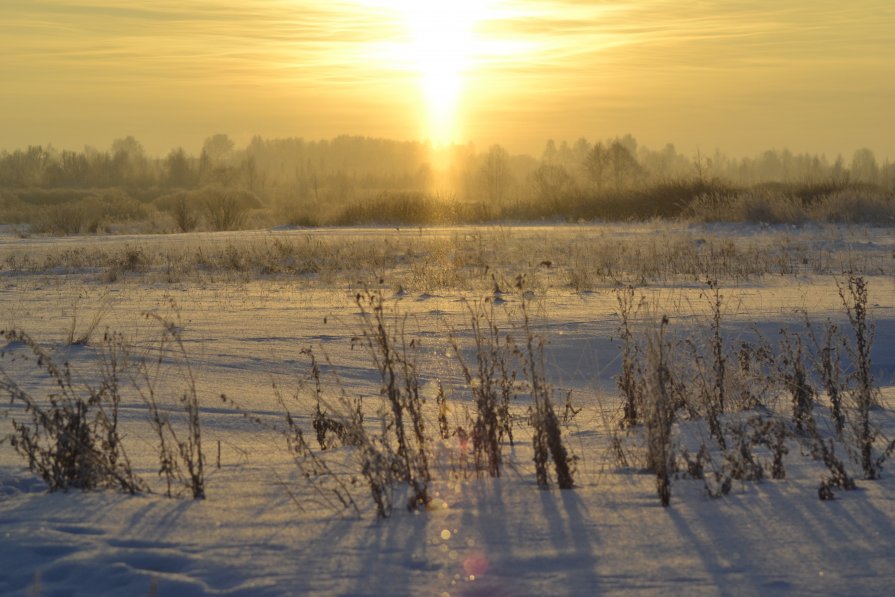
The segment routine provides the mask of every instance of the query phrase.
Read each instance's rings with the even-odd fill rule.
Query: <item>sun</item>
[[[503,38],[495,38],[494,31],[488,32],[488,24],[500,22],[513,12],[505,7],[506,0],[352,0],[389,25],[384,29],[389,37],[366,47],[364,58],[374,67],[384,67],[410,75],[419,92],[421,102],[419,115],[423,136],[439,146],[465,141],[461,105],[470,105],[479,89],[471,90],[467,84],[471,77],[482,79],[481,74],[497,62],[511,56],[517,60],[524,47],[519,43]]]
[[[489,3],[479,0],[429,1],[409,0],[401,3],[402,16],[408,30],[410,43],[408,49],[413,67],[417,74],[421,92],[425,104],[427,133],[434,143],[442,144],[457,140],[461,133],[458,115],[459,104],[463,90],[464,76],[474,65],[476,50],[480,43],[475,31],[476,25],[486,17]]]

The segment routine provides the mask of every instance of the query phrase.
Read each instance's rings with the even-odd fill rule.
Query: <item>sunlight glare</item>
[[[400,42],[388,44],[388,49],[377,57],[381,60],[412,73],[416,79],[424,106],[424,135],[438,146],[460,140],[462,134],[458,112],[464,90],[464,80],[488,51],[489,42],[477,34],[477,26],[485,20],[494,18],[493,10],[498,0],[356,0],[361,3],[392,13],[407,34]]]
[[[456,140],[460,132],[457,112],[463,85],[464,73],[471,68],[477,43],[475,25],[487,15],[487,3],[480,0],[464,0],[424,2],[409,0],[402,3],[402,14],[411,35],[412,42],[410,50],[414,61],[426,107],[428,133],[434,143],[441,144]]]

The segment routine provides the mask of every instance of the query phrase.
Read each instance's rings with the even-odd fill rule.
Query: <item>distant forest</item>
[[[770,150],[748,158],[730,158],[721,153],[682,155],[670,144],[656,150],[640,145],[631,135],[594,142],[582,138],[572,143],[548,141],[541,156],[513,155],[498,144],[479,152],[471,144],[435,150],[425,143],[347,136],[317,141],[255,138],[241,149],[226,134],[208,137],[198,157],[178,148],[161,157],[149,156],[133,136],[115,140],[109,150],[58,151],[51,147],[34,146],[0,154],[0,222],[26,232],[67,234],[126,231],[162,232],[298,225],[471,223],[504,220],[606,220],[686,217],[703,220],[799,221],[809,219],[864,221],[892,225],[895,165],[887,159],[881,164],[870,149],[860,149],[848,158]]]

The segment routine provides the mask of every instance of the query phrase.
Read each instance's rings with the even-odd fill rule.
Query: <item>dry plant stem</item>
[[[873,457],[873,446],[878,434],[870,419],[871,409],[878,404],[872,372],[871,351],[875,331],[873,325],[867,321],[867,287],[865,279],[861,276],[850,275],[846,286],[839,285],[839,293],[854,335],[854,345],[846,345],[854,363],[853,379],[855,387],[852,394],[857,413],[855,425],[861,464],[865,479],[876,479],[879,475],[879,468]]]
[[[307,348],[304,352],[311,358],[311,374],[316,398],[341,424],[346,436],[340,436],[343,444],[358,450],[361,472],[367,482],[368,489],[376,507],[378,518],[382,519],[390,516],[392,509],[392,495],[391,488],[398,479],[395,464],[395,455],[387,435],[387,424],[384,420],[380,436],[368,433],[363,424],[364,420],[361,398],[351,399],[344,390],[336,375],[332,373],[339,390],[335,397],[336,405],[330,403],[324,398],[320,366],[312,350]],[[348,487],[340,481],[337,491],[341,492],[340,501],[348,501],[352,509],[359,513],[360,509],[348,491]],[[332,372],[334,367],[324,352],[325,363]]]
[[[283,413],[285,428],[276,428],[286,441],[288,451],[303,478],[307,479],[318,498],[328,507],[335,511],[349,510],[358,517],[361,512],[348,487],[339,475],[335,474],[325,461],[312,450],[301,429],[291,412],[285,398],[274,384],[274,393]],[[359,402],[356,411],[352,411],[352,420],[347,422],[339,421],[344,434],[339,437],[345,444],[358,445],[360,441],[358,429],[362,423]],[[301,353],[308,355],[311,360],[310,380],[314,383],[314,392],[318,399],[318,405],[326,403],[322,393],[321,372],[316,357],[310,349],[305,349]],[[259,426],[267,426],[260,418],[248,414],[232,400],[222,394],[221,399],[237,408],[246,417]],[[284,481],[284,487],[292,500],[302,510],[303,504],[291,492]],[[298,394],[294,394],[293,399],[298,401]],[[333,500],[338,501],[338,507]]]
[[[335,380],[338,391],[333,402],[326,399],[323,388],[321,368],[312,349],[306,349],[301,352],[311,359],[309,379],[313,384],[313,389],[319,410],[324,411],[327,420],[333,422],[332,428],[337,440],[358,453],[360,471],[366,481],[372,499],[376,507],[377,517],[381,519],[389,517],[392,511],[392,489],[395,483],[404,481],[396,455],[389,437],[391,422],[384,420],[379,434],[369,433],[364,426],[364,418],[361,398],[352,399],[347,395],[333,370],[332,364],[324,352],[325,361]],[[287,438],[291,451],[303,459],[308,460],[310,467],[305,466],[297,457],[296,462],[307,478],[311,479],[318,493],[326,492],[334,494],[341,504],[360,515],[360,509],[345,483],[335,476],[323,460],[313,455],[285,404],[281,400],[287,419]],[[334,486],[327,489],[316,486],[323,483],[331,476]],[[325,446],[330,447],[335,445],[333,440],[326,439]]]
[[[783,462],[783,458],[788,452],[786,445],[786,440],[788,435],[786,426],[783,421],[775,420],[769,424],[772,440],[771,447],[773,456],[772,471],[772,478],[777,480],[786,478],[786,474]]]
[[[740,422],[728,424],[727,428],[732,437],[732,449],[725,451],[725,460],[727,471],[731,478],[743,481],[749,480],[754,481],[761,480],[764,476],[764,471],[762,467],[756,460],[752,450],[754,445],[765,441],[765,435],[761,429],[761,418],[757,417],[757,421]]]
[[[332,480],[335,485],[330,491],[344,507],[351,509],[355,514],[360,515],[360,509],[353,498],[347,486],[340,477],[334,474],[324,461],[316,456],[308,445],[288,409],[281,395],[277,392],[277,397],[285,413],[288,427],[287,440],[295,461],[306,478],[317,477],[325,477]],[[358,397],[352,408],[348,409],[349,415],[347,421],[339,421],[342,433],[339,437],[345,445],[364,446],[367,442],[363,430],[363,415],[361,401]],[[312,366],[311,373],[318,405],[325,403],[322,388],[320,368],[315,355],[308,349],[302,352],[310,357]],[[350,406],[348,397],[342,391],[340,395],[343,406]]]
[[[726,360],[721,332],[721,311],[723,303],[717,281],[709,280],[708,285],[711,291],[712,305],[712,336],[713,370],[715,375],[714,382],[715,399],[713,407],[720,414],[725,413],[725,382]]]
[[[688,397],[686,390],[680,391],[683,395],[681,403],[690,410],[693,416],[700,417],[704,416],[712,436],[722,450],[727,449],[727,445],[718,408],[715,399],[717,395],[716,386],[717,377],[712,376],[711,380],[705,370],[705,359],[701,353],[699,343],[689,339],[682,344],[689,350],[694,367],[692,385],[697,388],[698,397]],[[697,405],[702,407],[702,411],[698,409]]]
[[[468,386],[472,390],[476,411],[476,419],[473,426],[473,447],[476,471],[487,470],[490,477],[499,477],[502,461],[501,442],[506,434],[512,445],[512,425],[508,406],[514,396],[515,370],[510,375],[507,361],[514,352],[511,338],[506,335],[504,343],[494,317],[493,303],[489,303],[467,304],[475,347],[476,369],[472,371],[464,360],[456,338],[452,334],[451,342]]]
[[[20,342],[28,348],[37,366],[49,376],[57,389],[42,398],[36,397],[19,386],[4,370],[0,369],[0,389],[8,394],[12,402],[21,404],[30,415],[30,422],[12,421],[13,431],[8,437],[13,448],[28,461],[29,469],[43,479],[51,491],[74,489],[88,490],[100,488],[114,488],[130,494],[148,491],[148,487],[135,474],[122,444],[118,428],[119,376],[124,365],[124,355],[115,348],[116,339],[106,336],[105,341],[108,351],[105,355],[102,383],[99,388],[76,388],[68,363],[58,366],[43,347],[22,331],[15,330],[3,333],[9,342]]]
[[[841,360],[837,345],[840,338],[837,325],[828,319],[824,328],[824,335],[822,343],[817,339],[812,324],[805,314],[807,334],[812,341],[818,356],[816,368],[828,397],[838,439],[842,440],[846,422],[843,400],[845,388],[842,381]]]
[[[696,368],[702,404],[710,432],[715,440],[723,450],[727,448],[726,441],[722,427],[721,418],[725,411],[726,406],[725,391],[727,364],[723,338],[721,331],[721,315],[723,300],[717,281],[709,279],[707,283],[710,293],[705,296],[711,300],[712,315],[710,323],[711,335],[709,342],[711,349],[711,374],[706,374],[704,364],[705,360],[698,345],[692,341],[685,342],[692,352]],[[684,397],[683,403],[689,407],[691,401]]]
[[[616,292],[616,296],[619,308],[619,314],[621,321],[620,328],[622,343],[622,371],[617,383],[624,397],[624,407],[622,421],[623,427],[630,427],[638,424],[640,415],[639,411],[642,400],[642,389],[639,384],[642,377],[639,348],[634,339],[630,324],[634,309],[634,287],[628,286]]]
[[[150,424],[158,439],[159,476],[164,479],[166,486],[165,495],[170,498],[174,497],[173,486],[179,478],[178,462],[173,449],[169,447],[169,443],[167,431],[171,426],[170,420],[165,412],[160,408],[157,400],[153,382],[145,362],[141,367],[141,383],[136,384],[141,397],[149,412]]]
[[[804,362],[801,336],[792,334],[781,328],[781,358],[780,373],[786,388],[790,393],[792,399],[793,421],[798,432],[805,432],[808,421],[813,418],[814,398],[815,392],[810,383],[807,371]]]
[[[674,419],[674,409],[671,392],[672,377],[668,362],[668,348],[665,334],[669,319],[663,316],[658,330],[649,340],[649,374],[647,378],[647,390],[650,401],[646,406],[647,414],[646,427],[647,435],[648,467],[655,472],[657,479],[657,492],[664,507],[669,506],[671,493],[671,473],[673,466],[672,457],[671,432]]]
[[[88,322],[87,326],[82,330],[78,331],[78,304],[85,296],[79,295],[72,306],[72,318],[71,325],[68,332],[66,342],[69,345],[87,345],[90,341],[103,318],[106,314],[110,307],[106,300],[106,293],[101,298],[102,306],[94,312]]]
[[[552,457],[559,489],[570,489],[574,487],[572,468],[573,459],[562,441],[560,425],[552,404],[550,387],[547,383],[544,368],[543,339],[536,341],[530,327],[527,300],[523,299],[522,308],[524,331],[526,338],[526,370],[531,388],[532,408],[531,420],[533,429],[533,437],[534,459],[538,486],[542,488],[548,488],[550,484],[548,469],[548,459]]]
[[[845,490],[852,490],[856,488],[855,482],[848,474],[843,463],[835,454],[835,445],[832,438],[825,442],[817,428],[816,420],[812,414],[806,421],[808,435],[811,441],[811,452],[814,458],[822,460],[831,475],[821,480],[818,495],[821,500],[829,500],[834,498],[832,487],[838,487]]]
[[[422,404],[416,367],[410,360],[409,349],[415,347],[415,341],[407,342],[405,333],[406,317],[396,313],[390,319],[386,314],[382,291],[368,291],[355,296],[364,323],[361,337],[356,339],[367,349],[380,376],[380,395],[384,398],[391,418],[385,426],[394,433],[397,445],[398,477],[409,485],[413,494],[406,505],[410,511],[424,506],[429,502],[428,489],[430,478]]]
[[[172,423],[167,413],[159,406],[153,380],[158,375],[151,375],[148,363],[144,361],[142,371],[143,384],[146,389],[140,392],[149,410],[152,424],[159,441],[160,475],[165,477],[168,497],[172,497],[172,487],[175,480],[187,488],[194,499],[205,499],[204,455],[202,449],[200,411],[194,373],[183,341],[180,326],[154,313],[147,313],[146,317],[157,321],[162,328],[162,335],[158,349],[158,359],[155,366],[160,366],[165,356],[169,353],[168,344],[173,343],[175,357],[182,366],[188,387],[176,398],[186,418],[185,433],[181,436],[176,425]],[[182,466],[185,470],[185,474],[180,471]]]
[[[103,357],[101,363],[101,386],[98,394],[106,397],[109,408],[100,408],[98,415],[101,422],[99,427],[105,431],[102,449],[108,456],[109,462],[113,469],[121,468],[125,473],[125,478],[131,481],[127,484],[120,487],[133,494],[132,486],[148,492],[146,485],[133,474],[131,463],[118,432],[119,416],[119,409],[121,401],[120,386],[121,376],[129,367],[128,349],[122,336],[117,333],[106,332],[103,339]]]
[[[311,367],[310,378],[314,385],[313,390],[315,398],[315,411],[312,422],[318,444],[322,450],[335,446],[337,441],[345,445],[356,445],[358,441],[358,434],[362,432],[363,416],[361,398],[357,399],[352,408],[348,404],[349,400],[343,395],[340,406],[344,407],[349,406],[346,410],[350,414],[334,415],[330,413],[331,408],[327,407],[322,385],[320,366],[313,351],[309,348],[302,350],[302,354],[308,355],[311,360]],[[287,412],[287,419],[291,424],[291,418]]]
[[[436,403],[438,410],[438,415],[437,417],[440,435],[441,439],[446,440],[451,436],[447,415],[447,404],[443,386],[440,382],[438,385],[438,392],[436,396]]]
[[[826,333],[824,345],[821,351],[821,359],[824,383],[831,405],[831,410],[835,423],[837,434],[841,439],[845,424],[845,418],[843,408],[843,403],[839,357],[834,344],[837,331],[835,324],[830,323]]]

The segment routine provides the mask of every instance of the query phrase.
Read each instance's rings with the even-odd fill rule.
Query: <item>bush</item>
[[[213,230],[220,231],[240,229],[245,223],[248,214],[251,209],[260,207],[261,203],[255,194],[249,191],[218,186],[211,186],[199,191],[199,201],[203,209],[208,227]]]
[[[513,444],[512,423],[509,406],[515,397],[516,372],[512,364],[512,359],[517,350],[510,336],[501,332],[495,320],[493,304],[489,302],[487,308],[484,303],[468,305],[471,328],[475,345],[475,368],[470,368],[462,358],[460,347],[455,338],[451,338],[454,353],[459,361],[466,382],[473,394],[476,415],[472,436],[476,471],[487,470],[490,477],[499,477],[503,459],[501,445],[505,437]],[[442,436],[447,436],[447,423],[440,411]]]
[[[156,213],[153,208],[135,199],[120,189],[107,189],[102,191],[88,192],[79,191],[70,196],[61,193],[33,202],[22,201],[17,206],[21,223],[29,223],[33,232],[66,235],[86,233],[111,232],[116,225],[146,222],[155,217]]]
[[[550,487],[550,477],[548,467],[549,459],[553,462],[557,484],[560,489],[570,489],[574,487],[573,470],[575,459],[570,453],[562,439],[561,429],[552,402],[552,388],[548,385],[545,372],[543,339],[536,338],[530,329],[527,303],[523,299],[522,308],[524,331],[526,335],[525,352],[525,371],[529,382],[532,402],[530,422],[532,426],[535,470],[538,486],[543,489]]]
[[[486,204],[479,202],[462,202],[450,197],[443,198],[418,192],[406,192],[390,193],[386,192],[367,200],[354,202],[346,206],[332,218],[332,223],[336,225],[378,224],[399,225],[417,225],[480,223],[493,219],[496,215]]]
[[[22,387],[0,369],[0,389],[8,394],[12,403],[22,405],[31,420],[12,421],[13,432],[7,437],[14,449],[27,460],[29,469],[45,481],[50,491],[66,491],[70,489],[90,490],[100,488],[113,488],[131,494],[148,491],[148,487],[133,471],[122,443],[118,427],[120,373],[126,365],[127,356],[119,337],[106,334],[104,341],[104,364],[101,383],[98,388],[75,386],[69,365],[58,366],[47,352],[23,331],[15,330],[3,333],[7,341],[21,344],[29,350],[36,366],[49,376],[56,387],[44,396],[36,396]]]
[[[726,222],[778,224],[783,223],[795,224],[805,222],[808,217],[800,199],[791,196],[778,194],[772,192],[751,190],[732,193],[708,193],[700,196],[690,204],[684,215],[690,219],[703,222]]]
[[[895,195],[884,193],[880,191],[863,191],[856,189],[843,189],[825,196],[810,208],[809,213],[812,219],[821,221],[871,224],[885,226],[895,226]]]
[[[199,223],[198,212],[200,206],[193,192],[183,191],[176,191],[156,198],[153,203],[158,209],[170,214],[173,218],[176,224],[177,228],[180,232],[190,232],[196,229]]]
[[[430,502],[429,491],[430,476],[427,449],[428,441],[423,414],[423,400],[416,366],[409,350],[415,343],[407,341],[404,328],[406,319],[396,311],[388,313],[381,292],[366,291],[355,296],[363,322],[362,333],[352,341],[367,351],[378,371],[380,383],[380,395],[384,400],[383,410],[384,428],[382,438],[362,442],[364,455],[363,472],[368,481],[380,517],[387,517],[392,506],[388,490],[393,481],[405,483],[411,491],[407,504],[408,511],[423,508]]]

